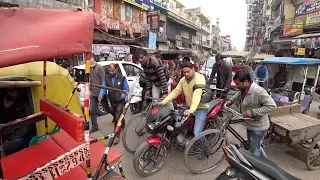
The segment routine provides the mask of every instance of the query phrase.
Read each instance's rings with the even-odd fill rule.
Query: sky
[[[221,31],[220,35],[224,35],[229,34],[231,37],[231,41],[232,45],[236,47],[238,51],[242,51],[245,45],[246,33],[246,29],[247,9],[246,0],[180,0],[187,8],[191,8],[200,7],[212,18],[214,26],[215,25],[218,17],[219,19],[219,24]]]

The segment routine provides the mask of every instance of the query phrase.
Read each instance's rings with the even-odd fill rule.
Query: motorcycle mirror
[[[172,131],[175,129],[170,125],[168,125],[167,128],[167,130]]]

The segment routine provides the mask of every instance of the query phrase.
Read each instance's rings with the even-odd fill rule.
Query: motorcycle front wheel
[[[169,152],[166,146],[162,145],[163,146],[157,145],[152,145],[145,141],[139,147],[136,151],[134,155],[133,161],[133,165],[136,172],[140,175],[144,177],[150,176],[160,171],[164,166],[165,160],[167,159]],[[159,148],[160,148],[159,154],[156,158],[156,154]]]
[[[130,104],[130,109],[133,114],[137,114],[141,112],[142,110],[143,102],[141,101],[138,102]]]

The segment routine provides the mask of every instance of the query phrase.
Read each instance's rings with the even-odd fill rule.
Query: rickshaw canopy
[[[53,58],[75,54],[91,52],[94,26],[94,15],[92,11],[82,11],[81,9],[73,10],[40,9],[38,8],[0,8],[0,20],[1,24],[0,33],[0,37],[1,41],[0,46],[0,68],[20,64],[37,61],[49,60]]]
[[[267,58],[274,57],[276,57],[274,55],[266,54],[257,54],[252,58],[250,59],[253,60],[263,60]]]
[[[320,64],[320,59],[310,58],[303,58],[285,57],[270,57],[272,58],[267,58],[263,60],[264,63],[275,64],[280,64],[297,65],[309,65]]]
[[[225,51],[227,52],[223,52],[221,55],[225,57],[247,57],[251,54],[250,53],[249,51]]]

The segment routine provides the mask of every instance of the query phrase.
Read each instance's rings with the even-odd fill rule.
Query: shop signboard
[[[160,31],[159,30],[160,13],[160,11],[159,10],[155,10],[157,11],[152,11],[148,12],[147,18],[148,16],[148,22],[150,25],[150,30],[156,32]]]
[[[305,54],[305,48],[298,48],[297,51],[298,52],[295,54],[300,55],[304,56]]]
[[[303,15],[316,11],[320,10],[320,0],[307,0],[303,2],[297,4],[295,8],[295,12],[296,16],[300,16]]]
[[[306,20],[306,26],[319,24],[320,22],[320,11],[316,12],[308,14],[307,13]]]
[[[303,33],[303,22],[299,23],[293,24],[284,24],[283,35],[284,36],[289,36],[298,35]]]
[[[153,11],[154,9],[153,0],[123,0],[123,1],[131,4],[144,10]]]
[[[152,49],[156,49],[156,44],[157,34],[153,32],[149,32],[148,47],[148,48]]]

